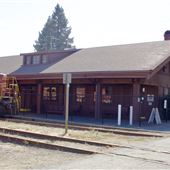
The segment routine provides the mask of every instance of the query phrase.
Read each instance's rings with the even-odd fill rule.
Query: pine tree
[[[37,51],[50,51],[63,50],[67,48],[71,48],[72,46],[73,40],[74,39],[69,37],[71,32],[71,27],[68,26],[68,21],[65,16],[63,8],[58,4],[57,4],[53,13],[52,16],[49,16],[47,21],[42,30],[39,34],[38,40],[36,42],[35,40],[34,49]]]

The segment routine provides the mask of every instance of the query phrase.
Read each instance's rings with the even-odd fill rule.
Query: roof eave
[[[71,72],[73,78],[77,79],[78,78],[147,78],[147,77],[150,72],[148,71],[117,71],[115,72],[107,71],[105,72]],[[63,75],[63,73],[41,73],[39,74],[19,74],[21,75],[13,74],[13,75],[17,77],[17,79],[50,79],[62,79]]]

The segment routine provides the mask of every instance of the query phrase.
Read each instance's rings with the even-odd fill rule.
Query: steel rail
[[[86,149],[76,148],[62,145],[56,144],[54,144],[43,142],[38,141],[29,139],[7,135],[0,134],[0,141],[5,142],[9,142],[17,144],[34,146],[41,148],[57,150],[69,152],[71,152],[83,154],[93,154],[98,152]]]
[[[162,137],[167,136],[170,134],[166,134],[159,132],[144,131],[136,129],[126,129],[111,127],[102,127],[89,125],[75,124],[69,124],[69,128],[75,130],[93,130],[101,132],[112,133],[122,135],[134,136],[147,137]],[[14,122],[21,123],[36,125],[42,126],[53,127],[57,127],[64,128],[64,123],[62,122],[52,122],[42,121],[34,119],[30,119],[14,118],[3,118],[5,119],[0,119],[2,120]]]
[[[11,136],[6,134],[0,134],[0,141],[5,142],[10,142],[12,143],[24,145],[28,146],[28,145],[41,148],[56,150],[68,152],[70,152],[82,154],[103,154],[107,156],[114,156],[112,155],[127,157],[134,159],[137,159],[152,162],[160,164],[168,165],[169,166],[170,164],[164,161],[154,159],[150,159],[138,156],[134,156],[126,154],[117,153],[111,152],[112,153],[103,152],[95,150],[89,149],[85,149],[72,147],[56,144],[50,144],[45,142],[41,142],[36,140],[28,139],[20,137]],[[135,148],[128,147],[128,148],[133,149]],[[123,146],[118,146],[121,147]]]
[[[15,135],[19,135],[21,136],[34,138],[39,139],[46,139],[50,140],[63,141],[75,143],[85,144],[104,147],[122,148],[141,150],[151,152],[167,154],[170,154],[170,152],[166,151],[159,151],[151,149],[146,148],[142,148],[133,146],[131,146],[116,144],[101,142],[95,141],[91,141],[82,139],[78,139],[69,137],[59,136],[49,135],[45,134],[26,131],[20,130],[11,129],[7,128],[0,128],[0,132],[3,133]]]
[[[118,145],[116,145],[108,143],[93,141],[79,139],[67,137],[61,136],[48,135],[46,134],[32,132],[20,130],[11,129],[7,128],[1,128],[0,126],[0,131],[1,133],[5,133],[15,135],[19,135],[21,136],[34,138],[39,139],[46,139],[51,140],[64,141],[76,143],[85,144],[93,145],[97,146],[108,147],[118,147]]]

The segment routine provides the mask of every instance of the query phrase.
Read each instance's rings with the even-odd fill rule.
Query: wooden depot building
[[[118,104],[122,104],[122,117],[128,120],[129,114],[129,107],[133,105],[134,115],[134,120],[138,120],[141,115],[148,117],[153,107],[158,107],[159,103],[159,97],[170,94],[170,40],[166,41],[162,41],[120,45],[100,47],[81,49],[76,49],[53,52],[44,52],[24,53],[17,56],[0,57],[0,72],[16,76],[19,84],[21,96],[21,107],[30,110],[30,112],[37,114],[41,113],[60,114],[60,115],[64,114],[64,96],[65,90],[62,79],[63,77],[63,73],[72,73],[72,82],[70,85],[70,115],[84,116],[98,118],[108,118],[117,119],[117,108]]]

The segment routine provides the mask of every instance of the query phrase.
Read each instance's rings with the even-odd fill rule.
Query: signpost
[[[63,84],[65,84],[65,134],[67,134],[68,130],[68,124],[69,110],[69,89],[72,77],[71,73],[64,73],[63,76]]]

